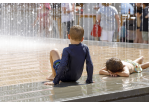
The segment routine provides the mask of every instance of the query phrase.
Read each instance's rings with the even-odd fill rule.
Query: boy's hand
[[[44,85],[54,85],[53,81],[48,82],[44,83]]]
[[[108,70],[110,76],[115,77],[119,76],[115,73],[112,73],[112,72]]]
[[[117,74],[111,73],[110,72],[110,76],[115,77],[117,77]]]

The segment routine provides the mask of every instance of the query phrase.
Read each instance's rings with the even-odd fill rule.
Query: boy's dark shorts
[[[61,60],[59,59],[55,61],[54,60],[53,67],[57,75],[57,70]]]

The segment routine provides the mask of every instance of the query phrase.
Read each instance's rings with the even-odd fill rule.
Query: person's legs
[[[67,25],[66,24],[68,23],[64,22],[62,24],[62,34],[61,38],[65,39],[65,38],[67,35]]]
[[[45,37],[48,37],[50,33],[49,32],[49,18],[48,17],[44,17],[47,18],[44,20],[46,20],[44,24],[45,30]]]
[[[143,43],[142,34],[140,30],[140,27],[141,21],[140,17],[137,17],[137,35],[138,39],[137,37],[137,43]],[[138,15],[139,15],[139,14],[138,13]]]
[[[103,41],[108,41],[108,37],[107,39],[108,35],[107,31],[102,29],[100,40]]]
[[[144,41],[143,43],[148,44],[148,41]]]
[[[38,23],[40,24],[38,27],[38,37],[41,37],[42,36],[43,28],[43,24],[42,23]]]
[[[114,31],[107,31],[108,41],[108,42],[112,42]]]
[[[96,41],[99,41],[99,37],[94,37],[95,42]]]
[[[137,29],[138,39],[138,43],[143,43],[142,34],[140,31],[140,29]]]
[[[53,27],[53,22],[51,21],[46,23],[47,24],[45,28],[46,32],[46,37],[50,37],[54,38],[54,36],[51,36],[52,31]]]
[[[146,32],[142,31],[143,43],[148,44],[148,32]]]
[[[55,78],[56,74],[55,69],[54,71],[53,65],[54,61],[58,60],[59,58],[60,60],[60,56],[57,49],[53,50],[51,50],[50,53],[50,60],[52,72],[52,75],[46,78],[48,80],[53,80]]]
[[[62,39],[62,31],[60,30],[62,30],[61,26],[62,26],[61,22],[61,18],[59,17],[56,18],[57,24],[57,29],[59,30],[57,30],[59,34],[58,33],[60,39],[61,37]]]
[[[139,64],[142,64],[144,59],[144,57],[142,56],[133,61]]]
[[[135,39],[133,43],[138,43],[138,38],[137,34],[139,33],[136,33],[136,35]]]
[[[143,43],[141,42],[142,41],[142,34],[140,35],[141,32],[140,32],[140,27],[137,27],[137,30],[136,30],[136,36],[134,41],[134,43]],[[141,37],[140,37],[141,36]]]
[[[149,62],[147,62],[142,64],[141,63],[141,68],[144,69],[148,68],[149,66]]]
[[[73,21],[68,21],[67,24],[67,35],[68,33],[69,35],[70,29],[73,25]]]
[[[67,23],[66,21],[67,32],[66,30],[67,34],[68,35],[70,30],[70,26],[71,22],[69,20]],[[66,37],[65,37],[66,39],[68,38]]]
[[[44,36],[49,37],[50,34],[49,27],[48,25],[45,29],[46,33],[46,35]]]

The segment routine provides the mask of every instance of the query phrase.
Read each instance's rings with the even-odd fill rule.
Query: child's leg
[[[137,32],[138,36],[138,43],[143,43],[142,34],[140,31],[140,30],[139,28]]]
[[[142,64],[144,57],[142,56],[133,61],[139,64]]]
[[[148,44],[148,41],[144,41],[145,44]]]
[[[57,49],[53,50],[51,50],[50,53],[50,60],[52,72],[52,75],[46,78],[48,80],[53,80],[55,78],[56,74],[55,69],[54,71],[53,65],[54,61],[58,60],[59,58],[60,60],[60,57]]]
[[[144,69],[148,68],[149,66],[149,62],[147,62],[142,64],[141,63],[141,68]]]

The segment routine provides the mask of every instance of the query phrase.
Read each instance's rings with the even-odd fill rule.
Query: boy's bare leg
[[[55,50],[51,50],[50,53],[50,60],[52,72],[52,75],[46,78],[48,80],[53,80],[55,78],[56,74],[55,69],[54,71],[53,65],[54,61],[58,60],[59,58],[60,60],[60,57],[57,49],[53,49]]]
[[[144,69],[148,68],[149,66],[149,62],[147,62],[142,64],[141,63],[141,68]]]
[[[133,61],[139,64],[142,64],[144,59],[144,57],[142,56]]]

